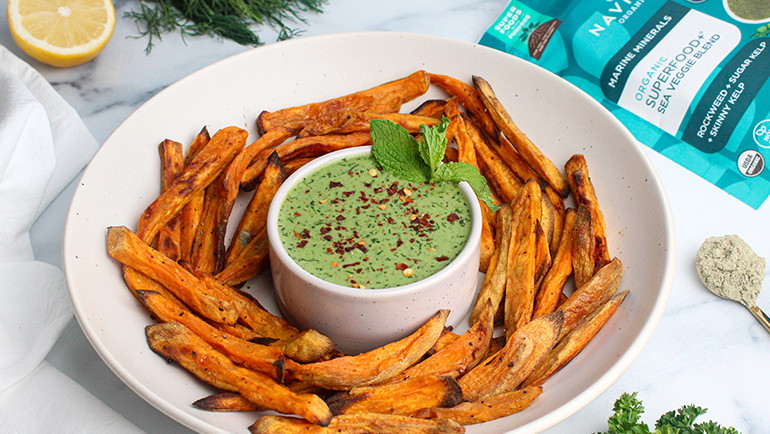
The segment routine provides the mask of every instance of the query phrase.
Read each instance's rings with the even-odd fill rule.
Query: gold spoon
[[[755,304],[761,286],[765,263],[764,259],[756,255],[752,249],[739,237],[735,235],[728,235],[720,237],[712,237],[707,239],[698,251],[696,261],[696,269],[701,280],[709,291],[722,298],[739,302],[747,308],[766,330],[770,333],[770,318]]]

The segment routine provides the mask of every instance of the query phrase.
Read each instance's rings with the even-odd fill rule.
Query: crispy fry
[[[590,178],[586,161],[583,155],[578,154],[572,156],[565,165],[565,169],[571,190],[575,196],[577,203],[585,206],[590,210],[593,223],[594,249],[593,256],[595,263],[594,272],[608,263],[611,259],[607,243],[606,234],[606,225],[604,217],[599,205],[595,190]]]
[[[535,295],[547,271],[551,268],[552,260],[547,237],[542,227],[541,222],[543,220],[539,220],[535,226],[535,266],[534,285]]]
[[[484,422],[507,416],[521,411],[528,407],[542,392],[542,387],[533,386],[484,398],[474,402],[464,402],[450,408],[433,408],[421,410],[412,415],[415,417],[429,419],[448,419],[453,420],[463,425],[470,425]]]
[[[581,204],[578,207],[572,234],[572,258],[574,278],[576,287],[581,287],[595,274],[595,266],[594,255],[595,251],[594,222],[590,211],[586,206]]]
[[[293,339],[284,343],[278,342],[286,355],[296,361],[309,363],[318,361],[331,352],[334,347],[334,342],[329,338],[316,330],[308,329],[299,333],[299,335]]]
[[[447,137],[448,141],[454,140],[457,145],[458,153],[458,161],[470,164],[478,168],[478,164],[476,160],[476,152],[461,112],[456,98],[450,98],[445,107],[445,115],[450,121],[447,133]]]
[[[457,378],[464,374],[481,362],[486,354],[490,344],[494,330],[494,309],[490,301],[486,302],[478,321],[468,330],[448,345],[429,357],[404,371],[388,382],[393,383],[416,377],[429,375],[440,376],[448,376]]]
[[[577,288],[557,310],[564,312],[564,325],[561,332],[560,338],[568,333],[584,318],[600,306],[608,301],[617,290],[622,276],[623,267],[621,261],[615,258],[612,261],[603,267],[586,283],[582,286]]]
[[[482,213],[482,226],[480,242],[480,250],[479,271],[486,273],[489,267],[490,262],[496,248],[495,245],[495,236],[492,221],[494,217],[493,213],[484,201],[478,200]]]
[[[205,190],[201,189],[193,193],[189,201],[182,209],[179,214],[180,224],[180,259],[189,261],[191,257],[192,248],[200,219],[200,215],[203,208]],[[194,139],[187,150],[187,154],[185,158],[185,166],[190,163],[197,154],[210,140],[210,135],[207,128],[204,126]]]
[[[212,290],[174,261],[167,258],[142,241],[127,228],[121,227],[108,227],[107,243],[108,253],[123,264],[157,281],[164,286],[193,310],[205,317],[213,321],[233,324],[238,320],[239,312],[233,302],[221,299],[220,294]]]
[[[312,434],[376,434],[460,434],[465,432],[464,427],[455,421],[444,419],[433,420],[412,418],[407,416],[371,413],[358,413],[354,414],[334,416],[327,427],[322,427],[308,423],[300,419],[280,416],[261,416],[249,429],[252,434],[293,434],[297,433]]]
[[[536,274],[538,265],[537,260],[537,235],[538,219],[541,213],[541,189],[535,180],[529,180],[521,189],[511,205],[513,212],[513,229],[509,249],[506,276],[506,287],[504,301],[504,323],[506,331],[506,336],[510,336],[516,330],[531,320],[534,307]]]
[[[434,118],[439,118],[444,112],[444,108],[447,103],[447,99],[430,99],[432,100],[427,100],[422,103],[416,108],[409,113],[417,116],[422,116]]]
[[[463,392],[463,399],[470,402],[477,401],[485,397],[508,392],[516,389],[523,380],[530,376],[536,366],[540,364],[555,344],[564,320],[564,314],[559,311],[535,319],[515,331],[508,339],[504,347],[458,380]]]
[[[434,117],[428,117],[402,113],[380,113],[368,111],[359,112],[357,111],[344,111],[325,114],[309,122],[300,132],[298,137],[318,136],[329,134],[345,134],[355,132],[364,132],[369,131],[369,122],[373,119],[382,119],[389,120],[400,125],[413,134],[419,133],[420,125],[424,124],[429,125],[434,125],[439,123],[439,119]]]
[[[242,255],[233,261],[227,264],[221,272],[217,273],[216,278],[227,285],[236,287],[255,277],[265,266],[268,262],[268,257],[269,249],[266,228],[263,227],[258,234],[251,239],[245,248]]]
[[[537,179],[541,179],[539,175],[534,171],[518,152],[508,138],[501,132],[498,136],[498,145],[495,149],[502,159],[521,182],[525,182],[532,178]]]
[[[222,250],[220,242],[226,229],[227,217],[222,218],[222,213],[225,201],[225,192],[220,188],[222,175],[205,188],[203,207],[191,254],[190,261],[196,269],[208,273],[216,273],[221,267]]]
[[[214,348],[225,354],[236,363],[245,367],[265,374],[281,382],[283,377],[284,359],[282,351],[278,348],[255,344],[218,330],[186,309],[173,303],[155,291],[137,291],[138,297],[151,312],[163,322],[178,322],[184,325]]]
[[[562,294],[563,288],[572,272],[572,237],[567,236],[562,238],[557,249],[551,266],[543,280],[536,296],[533,318],[538,317],[553,312],[557,307],[560,294]],[[575,210],[571,208],[567,210],[564,226],[565,231],[571,232],[575,222]]]
[[[496,248],[490,260],[490,265],[485,276],[482,286],[472,309],[469,322],[473,324],[478,322],[488,300],[492,307],[493,313],[499,309],[504,296],[507,277],[507,268],[509,249],[512,232],[512,210],[510,204],[505,204],[497,211],[498,227],[495,244]]]
[[[234,127],[228,127],[218,131],[204,148],[200,150],[190,163],[186,165],[185,169],[157,199],[145,209],[140,218],[137,233],[142,240],[148,243],[152,241],[159,229],[181,210],[195,192],[204,188],[213,181],[226,166],[244,146],[248,134],[245,130]]]
[[[484,132],[493,138],[496,134],[497,128],[494,122],[479,95],[477,89],[471,85],[460,80],[446,75],[434,74],[430,74],[430,79],[431,83],[439,87],[448,94],[457,98],[460,102],[469,112],[473,114],[474,118],[481,126]]]
[[[563,230],[566,208],[564,201],[555,191],[551,186],[546,184],[540,186],[543,187],[543,195],[548,201],[553,211],[553,228],[550,243],[550,249],[555,255]]]
[[[531,385],[536,386],[542,385],[545,381],[571,361],[596,335],[616,311],[630,291],[626,290],[615,295],[598,309],[579,323],[574,329],[564,336],[556,346],[523,384],[523,388]]]
[[[337,150],[366,145],[371,143],[371,137],[368,131],[345,134],[331,134],[323,136],[314,136],[299,138],[270,149],[265,149],[256,156],[249,167],[244,171],[240,186],[245,190],[254,190],[268,163],[268,159],[274,150],[282,160],[313,156],[318,156]]]
[[[480,169],[487,179],[494,192],[506,203],[510,203],[515,196],[522,184],[505,163],[501,159],[497,152],[493,149],[484,141],[474,142],[477,160]]]
[[[448,315],[448,310],[440,310],[421,327],[412,334],[402,339],[371,351],[354,356],[346,356],[312,364],[287,366],[290,373],[299,380],[331,390],[348,390],[356,386],[362,386],[380,383],[394,377],[420,359],[434,344],[441,334]]]
[[[455,379],[449,376],[421,376],[410,378],[400,382],[371,388],[368,390],[355,395],[344,395],[338,398],[332,398],[327,402],[333,415],[360,413],[381,413],[403,415],[409,415],[423,408],[440,407],[450,407],[459,403],[462,398],[462,392]]]
[[[251,241],[263,232],[266,225],[268,209],[274,195],[287,176],[285,169],[277,152],[273,151],[270,156],[259,186],[249,202],[240,220],[227,251],[226,263],[230,264],[239,258]]]
[[[569,192],[569,185],[566,178],[556,167],[517,126],[503,105],[499,101],[492,88],[486,80],[478,76],[473,76],[473,82],[479,93],[481,99],[488,110],[496,125],[511,142],[521,156],[533,169],[537,173],[563,197],[567,196]]]
[[[282,126],[299,131],[309,122],[323,114],[338,111],[368,111],[384,113],[397,112],[403,103],[413,100],[427,91],[430,83],[428,73],[424,71],[418,71],[408,76],[362,91],[329,100],[279,110],[272,112],[263,111],[259,116],[257,122],[260,133]]]
[[[203,410],[217,412],[239,412],[262,411],[269,410],[250,401],[238,393],[232,392],[220,392],[205,397],[193,402],[193,406]],[[299,394],[315,394],[320,396],[328,391],[300,382],[294,382],[284,385],[290,390]]]
[[[159,152],[161,163],[161,191],[166,190],[173,181],[183,170],[184,164],[183,147],[181,143],[166,138],[159,146]],[[159,231],[156,243],[156,248],[162,253],[174,260],[179,259],[181,252],[180,241],[181,233],[179,215],[178,213],[163,227]]]
[[[327,405],[317,395],[309,394],[300,395],[277,383],[266,375],[236,365],[180,323],[163,323],[146,327],[146,334],[150,347],[161,356],[172,359],[199,378],[225,390],[237,392],[256,404],[281,413],[296,414],[311,422],[322,425],[327,425],[332,417]]]

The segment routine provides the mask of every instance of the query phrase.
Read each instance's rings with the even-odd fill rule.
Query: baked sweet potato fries
[[[159,144],[162,172],[160,193],[139,216],[135,231],[119,225],[107,229],[107,251],[121,265],[127,286],[157,322],[146,327],[146,337],[151,349],[222,392],[190,399],[202,411],[274,411],[285,415],[260,415],[249,429],[255,433],[403,433],[459,433],[469,426],[523,411],[543,393],[543,383],[579,354],[619,308],[629,291],[618,292],[623,264],[609,252],[604,216],[583,155],[573,155],[560,170],[515,123],[486,79],[471,76],[468,82],[446,75],[418,71],[408,76],[338,98],[260,113],[256,120],[259,137],[248,144],[248,131],[228,126],[211,135],[205,127],[185,146],[168,138]],[[467,162],[481,169],[501,209],[494,213],[485,206],[479,270],[486,274],[470,316],[469,329],[458,336],[445,324],[449,311],[440,310],[409,336],[362,354],[342,354],[327,337],[315,330],[299,330],[238,287],[259,274],[267,264],[266,212],[276,191],[293,170],[330,151],[370,144],[369,120],[390,119],[417,135],[421,124],[437,124],[442,116],[449,119],[447,160]],[[447,96],[422,102],[411,112],[402,112],[402,106],[423,96],[432,85]],[[237,221],[229,222],[237,199],[249,204]]]

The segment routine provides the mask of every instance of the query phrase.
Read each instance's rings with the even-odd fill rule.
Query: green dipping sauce
[[[471,211],[465,196],[457,183],[410,183],[399,179],[389,173],[376,170],[377,165],[370,153],[334,160],[308,174],[290,189],[280,209],[278,220],[278,230],[282,244],[291,258],[303,269],[326,281],[345,286],[371,289],[401,286],[429,277],[445,267],[458,255],[467,242],[471,229]]]

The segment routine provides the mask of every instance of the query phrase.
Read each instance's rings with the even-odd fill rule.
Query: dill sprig
[[[154,45],[154,38],[161,40],[163,34],[179,30],[183,36],[196,36],[207,35],[232,40],[242,45],[258,46],[264,43],[253,30],[254,26],[267,25],[278,31],[278,41],[288,39],[299,34],[300,30],[290,27],[286,22],[305,22],[302,14],[308,12],[320,13],[327,0],[140,0],[139,9],[124,13],[124,17],[131,18],[136,22],[141,37],[148,37],[148,43],[145,50],[148,54]]]

